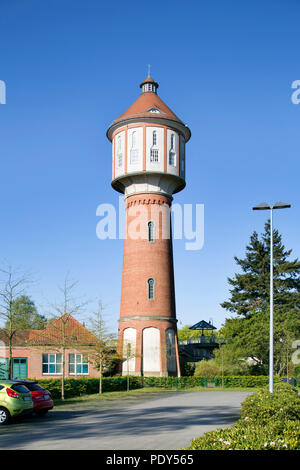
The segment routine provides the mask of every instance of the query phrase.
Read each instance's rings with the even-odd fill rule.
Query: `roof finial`
[[[151,69],[151,64],[148,64],[148,77],[150,77]]]

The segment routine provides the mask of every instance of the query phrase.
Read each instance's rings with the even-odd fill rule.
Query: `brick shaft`
[[[141,194],[131,196],[126,199],[126,222],[124,248],[122,283],[119,330],[119,345],[123,340],[123,333],[126,328],[136,328],[136,347],[135,370],[136,375],[142,375],[143,338],[143,330],[150,327],[158,329],[160,334],[160,372],[154,375],[168,375],[167,362],[166,330],[170,328],[175,332],[175,348],[177,372],[179,372],[174,281],[172,242],[170,216],[171,198],[157,194]],[[150,278],[154,279],[154,299],[148,299],[148,282]],[[154,231],[155,237],[153,242],[148,240],[148,225],[150,221],[154,222]]]

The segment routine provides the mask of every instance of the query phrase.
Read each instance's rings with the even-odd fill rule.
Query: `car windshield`
[[[28,393],[29,391],[27,387],[23,385],[19,384],[13,384],[10,388],[19,393]]]
[[[44,388],[37,384],[32,383],[28,383],[28,385],[26,382],[26,387],[31,391],[43,391],[44,389]]]

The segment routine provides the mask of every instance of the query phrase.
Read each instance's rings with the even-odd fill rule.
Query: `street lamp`
[[[269,392],[273,393],[273,340],[273,209],[279,209],[290,208],[292,205],[281,202],[277,202],[275,205],[271,206],[264,202],[252,208],[255,210],[270,210],[270,316],[269,339]]]

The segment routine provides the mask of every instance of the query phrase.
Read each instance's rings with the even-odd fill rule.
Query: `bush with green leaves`
[[[223,378],[220,376],[188,376],[186,377],[144,377],[144,386],[168,388],[176,388],[181,389],[200,386],[202,387],[207,386],[207,382],[212,382],[217,387],[221,387],[223,382],[224,388],[252,388],[261,387],[267,385],[269,380],[268,376],[227,376]],[[274,382],[281,382],[282,379],[278,377],[274,377]]]
[[[299,424],[295,421],[288,421],[284,423],[278,422],[272,422],[267,425],[254,424],[250,425],[239,422],[231,428],[219,429],[206,433],[198,439],[194,439],[191,444],[187,449],[190,450],[300,450],[300,433]]]
[[[275,384],[273,394],[270,394],[266,387],[246,398],[242,405],[241,417],[231,428],[219,429],[209,432],[198,438],[193,440],[187,450],[300,450],[300,428],[299,424],[300,416],[300,399],[297,389],[287,384]]]
[[[262,425],[268,424],[271,420],[275,421],[294,420],[300,421],[300,401],[297,389],[285,383],[274,384],[274,393],[269,392],[268,388],[264,388],[258,391],[253,395],[248,396],[244,401],[242,405],[241,416],[242,419],[247,419],[252,422],[258,422]]]
[[[99,378],[67,378],[65,381],[65,399],[82,395],[97,394],[99,391]],[[103,377],[103,392],[123,391],[127,390],[127,377]],[[49,390],[54,399],[59,399],[61,396],[61,379],[43,379],[38,381],[40,385]],[[140,377],[130,376],[130,389],[142,388],[142,381]]]

